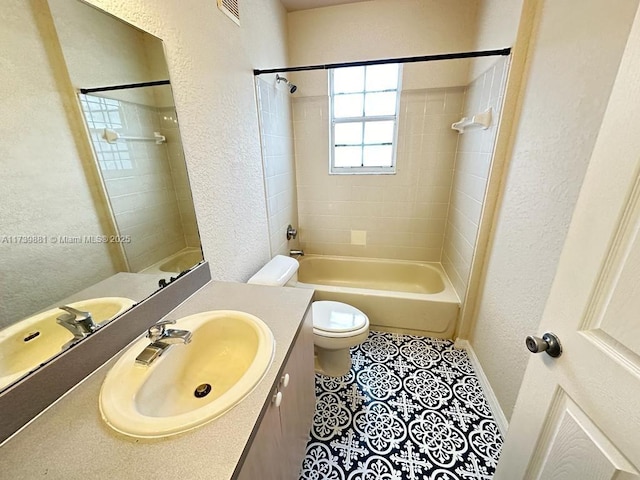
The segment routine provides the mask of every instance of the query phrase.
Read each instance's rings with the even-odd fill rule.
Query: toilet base
[[[349,371],[352,365],[350,350],[349,348],[332,350],[325,349],[321,347],[315,346],[315,369],[317,373],[332,377],[340,377],[346,375]]]

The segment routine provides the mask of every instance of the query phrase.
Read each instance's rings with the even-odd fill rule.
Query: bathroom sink
[[[149,339],[144,337],[135,342],[120,358],[107,374],[101,389],[99,403],[102,416],[106,423],[116,431],[132,437],[153,438],[175,435],[195,428],[224,414],[246,397],[261,380],[272,362],[275,345],[271,329],[258,318],[245,312],[220,310],[201,313],[182,318],[168,327],[192,332],[191,343],[171,345],[163,354],[148,365],[136,364],[136,359],[149,343]]]
[[[0,331],[0,388],[6,386],[37,367],[57,354],[73,339],[73,334],[68,330],[56,322],[56,318],[66,312],[58,308],[54,308],[27,318]],[[102,324],[134,305],[134,301],[128,298],[114,297],[103,297],[75,302],[66,305],[76,309],[90,312],[95,323]]]

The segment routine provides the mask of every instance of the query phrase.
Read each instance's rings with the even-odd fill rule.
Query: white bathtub
[[[460,306],[459,298],[440,264],[434,263],[348,257],[308,255],[298,259],[300,263],[296,287],[315,289],[314,300],[328,300],[341,301],[352,305],[366,313],[373,328],[385,330],[420,334],[442,338],[453,338]]]

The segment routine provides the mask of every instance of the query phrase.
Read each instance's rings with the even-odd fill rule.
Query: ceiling
[[[291,12],[292,11],[304,10],[329,6],[353,3],[364,1],[368,0],[281,0],[282,5],[283,4],[287,11]]]

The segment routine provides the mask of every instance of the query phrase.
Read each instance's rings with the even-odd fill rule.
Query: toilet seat
[[[326,337],[345,337],[358,335],[369,328],[369,318],[360,310],[350,305],[341,302],[331,301],[317,301],[312,304],[314,334]]]

